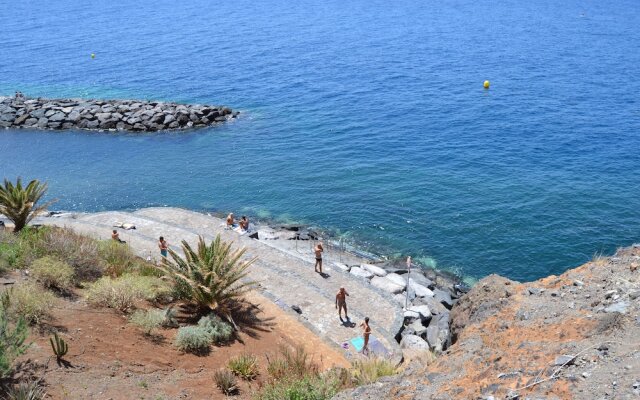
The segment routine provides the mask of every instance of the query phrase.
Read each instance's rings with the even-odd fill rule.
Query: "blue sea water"
[[[96,0],[32,1],[0,1],[0,96],[19,90],[30,96],[149,99],[224,104],[242,112],[240,120],[219,127],[189,132],[142,135],[78,132],[0,131],[0,177],[48,180],[52,197],[60,198],[56,208],[89,211],[167,205],[224,212],[228,210],[285,221],[303,222],[331,229],[385,255],[406,255],[477,278],[494,272],[519,280],[530,280],[566,269],[640,239],[640,3],[635,0],[615,1],[409,1],[294,1],[273,0],[218,3],[201,0],[140,2]],[[489,91],[481,87],[485,79],[493,82]]]

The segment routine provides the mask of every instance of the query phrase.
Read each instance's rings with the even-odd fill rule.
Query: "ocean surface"
[[[0,95],[12,95],[17,89],[30,96],[151,99],[226,105],[241,112],[241,119],[223,126],[188,132],[141,135],[85,132],[0,131],[0,177],[47,180],[51,196],[59,199],[55,209],[94,211],[166,205],[218,212],[231,211],[279,221],[302,222],[327,229],[378,253],[393,256],[411,255],[423,263],[477,278],[496,272],[518,280],[531,280],[579,265],[597,255],[640,240],[640,1],[494,1],[321,1],[246,0],[218,3],[203,0],[138,2],[95,0],[1,2],[0,23]],[[483,90],[483,80],[491,80],[491,89]]]

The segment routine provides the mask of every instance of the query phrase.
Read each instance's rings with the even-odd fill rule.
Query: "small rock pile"
[[[414,353],[429,350],[439,353],[445,350],[451,344],[450,311],[460,295],[466,291],[464,286],[456,283],[451,277],[446,277],[433,270],[413,269],[407,277],[408,270],[367,264],[349,266],[341,263],[336,263],[337,267],[346,272],[369,281],[371,285],[390,294],[403,306],[407,306],[404,312],[404,322],[396,337],[406,358],[410,358]]]
[[[0,97],[0,128],[66,129],[134,131],[140,132],[195,128],[214,125],[235,118],[239,113],[225,107],[206,105],[189,105],[173,103],[129,100],[48,99],[40,98],[29,98],[18,92],[14,97]]]

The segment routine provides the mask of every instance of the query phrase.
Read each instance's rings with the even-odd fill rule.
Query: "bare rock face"
[[[28,98],[19,92],[13,97],[0,97],[0,127],[9,128],[68,129],[108,130],[127,131],[158,131],[210,126],[236,118],[239,113],[225,107],[206,105],[186,105],[173,103],[124,100],[89,100]]]
[[[507,279],[498,275],[492,274],[479,282],[466,296],[462,297],[451,313],[451,329],[454,339],[460,331],[471,323],[475,323],[484,320],[488,317],[497,313],[508,303],[507,299],[513,294],[513,287],[516,282]]]

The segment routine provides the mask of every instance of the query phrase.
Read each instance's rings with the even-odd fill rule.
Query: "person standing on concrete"
[[[362,349],[362,353],[366,355],[369,355],[369,350],[368,346],[369,342],[369,338],[371,331],[371,329],[369,325],[369,317],[365,317],[364,322],[359,325],[363,328],[363,334],[364,344]]]
[[[323,247],[322,242],[320,242],[315,246],[314,250],[315,254],[315,264],[314,269],[315,267],[315,272],[318,272],[322,274],[322,257]]]
[[[160,250],[161,256],[166,258],[167,256],[168,258],[168,242],[163,238],[165,237],[161,236],[159,238],[158,246]]]
[[[335,303],[336,307],[339,311],[339,317],[342,322],[342,309],[344,309],[345,315],[346,320],[349,321],[348,312],[347,314],[346,296],[349,296],[348,292],[343,288],[345,287],[341,287],[338,292],[336,296],[336,300]]]

